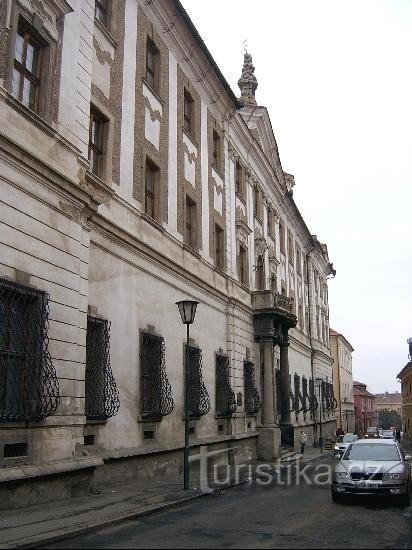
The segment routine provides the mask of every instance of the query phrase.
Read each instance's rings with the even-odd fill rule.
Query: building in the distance
[[[412,438],[412,338],[408,339],[409,351],[409,361],[397,376],[401,383],[402,406],[402,410],[401,414],[402,418],[402,430],[405,437]]]
[[[345,432],[353,433],[355,430],[355,417],[353,387],[352,354],[354,349],[344,335],[330,328],[330,336],[331,352],[333,360],[333,378],[334,392],[338,405],[336,412],[337,425]]]
[[[368,427],[372,426],[377,427],[377,413],[375,405],[375,396],[367,390],[367,385],[362,382],[354,381],[353,384],[354,404],[355,414],[355,432],[361,435],[365,433]]]
[[[375,407],[378,412],[382,410],[386,410],[393,411],[401,415],[402,411],[402,396],[401,392],[397,392],[393,393],[386,392],[382,394],[375,394]]]

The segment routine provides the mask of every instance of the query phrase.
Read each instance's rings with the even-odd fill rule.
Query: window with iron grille
[[[300,379],[299,375],[295,374],[294,377],[294,396],[293,409],[296,413],[297,415],[300,411],[300,400],[301,396],[300,391]]]
[[[317,398],[315,394],[315,387],[314,380],[310,378],[309,383],[309,392],[310,408],[313,414],[318,407],[318,402]]]
[[[301,410],[305,412],[309,411],[308,386],[308,382],[307,378],[303,376],[302,379],[302,387]]]
[[[189,346],[189,367],[188,371],[189,399],[188,410],[189,408],[189,417],[196,418],[207,414],[210,410],[210,398],[203,380],[202,373],[202,351],[198,348]]]
[[[249,415],[254,415],[258,413],[261,409],[262,405],[261,398],[256,386],[255,377],[255,373],[254,364],[249,361],[244,361],[244,384],[245,406],[245,413]]]
[[[111,369],[110,360],[110,323],[106,320],[90,316],[87,317],[86,356],[85,391],[85,413],[88,420],[94,420],[105,421],[109,418],[115,416],[118,412],[120,405],[118,388]]]
[[[236,397],[230,384],[229,373],[229,357],[222,355],[216,355],[216,373],[215,377],[216,391],[216,414],[220,417],[227,417],[232,415],[236,410]]]
[[[171,387],[166,373],[165,356],[165,347],[164,338],[150,333],[142,332],[141,339],[141,410],[143,418],[159,418],[169,415],[173,410],[174,404]]]
[[[48,351],[48,296],[45,292],[30,288],[4,279],[0,279],[0,422],[24,422],[41,420],[55,413],[59,403],[59,382]]]

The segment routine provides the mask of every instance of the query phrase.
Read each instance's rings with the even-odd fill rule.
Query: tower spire
[[[244,61],[241,78],[239,79],[238,83],[241,93],[240,101],[244,107],[249,106],[256,106],[257,104],[255,98],[255,92],[258,86],[257,80],[254,74],[255,67],[253,66],[252,57],[245,49],[244,57]]]

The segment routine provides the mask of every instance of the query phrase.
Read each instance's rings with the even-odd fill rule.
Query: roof
[[[376,401],[381,403],[386,403],[391,404],[389,403],[397,404],[401,402],[402,400],[402,396],[401,392],[391,393],[386,392],[382,394],[375,394]]]
[[[227,81],[223,75],[214,59],[197,30],[183,6],[179,0],[172,0],[177,10],[188,27],[193,36],[199,44],[200,48],[216,74],[226,92],[234,103],[236,108],[238,109],[242,108],[242,105],[234,93]]]
[[[412,370],[412,361],[409,361],[402,370],[397,376],[397,378],[401,379],[406,375],[409,370]]]
[[[351,350],[352,352],[355,351],[353,347],[344,335],[338,332],[331,328],[329,329],[330,335],[330,336],[335,337],[341,337],[345,342]],[[355,382],[354,383],[355,385]]]

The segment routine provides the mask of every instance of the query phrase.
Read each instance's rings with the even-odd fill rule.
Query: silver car
[[[335,451],[335,457],[337,458],[341,458],[346,450],[349,446],[353,442],[358,439],[358,436],[352,433],[348,433],[344,435],[339,437],[334,449]]]
[[[337,502],[341,501],[347,495],[385,495],[397,497],[401,505],[408,506],[410,502],[410,463],[412,456],[406,455],[397,441],[386,439],[361,439],[352,443],[345,452],[342,458],[335,466],[332,483],[332,501]]]

